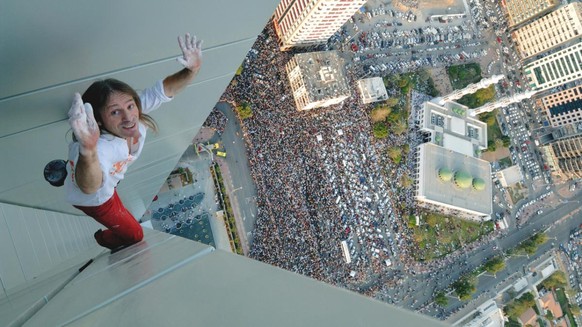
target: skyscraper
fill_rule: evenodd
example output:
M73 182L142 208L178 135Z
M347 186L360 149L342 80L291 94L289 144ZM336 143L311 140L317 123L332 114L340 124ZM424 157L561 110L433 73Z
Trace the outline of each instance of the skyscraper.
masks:
M551 169L553 172L566 178L582 178L582 125L579 123L563 126L552 134L557 139L545 147L546 156L550 155L550 160L548 160L552 165Z
M581 77L582 69L582 42L578 43L552 54L546 56L524 66L525 73L529 80L531 89L537 91L543 91L570 82L577 80Z
M277 34L279 36L281 49L284 51L297 46L307 46L324 43L352 16L366 3L366 0L282 0L276 10L274 16L274 23Z
M557 127L567 124L574 123L582 121L582 86L576 86L566 90L548 95L538 100L538 106L545 111L552 126Z
M582 4L577 2L568 5L558 9L518 29L511 34L516 43L520 54L524 59L544 52L554 47L564 43L576 37L579 37L582 32L581 12L582 8Z
M542 14L552 9L557 6L559 2L555 0L503 0L502 2L506 9L508 14L508 22L509 26L515 26L525 22Z

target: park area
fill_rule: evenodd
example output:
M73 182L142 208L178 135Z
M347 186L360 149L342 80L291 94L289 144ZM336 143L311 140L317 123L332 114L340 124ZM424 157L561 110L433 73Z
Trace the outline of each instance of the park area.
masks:
M442 257L458 249L464 245L475 241L492 232L494 228L492 221L481 223L442 215L431 212L420 215L420 223L417 227L415 217L411 217L409 225L413 233L413 237L417 250L413 252L415 259L419 261L428 261Z

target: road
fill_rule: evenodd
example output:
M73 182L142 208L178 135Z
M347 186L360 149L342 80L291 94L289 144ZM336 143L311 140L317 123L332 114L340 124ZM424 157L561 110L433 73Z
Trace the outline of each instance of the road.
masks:
M238 120L229 104L220 101L215 107L229 118L226 127L220 138L227 154L226 158L221 158L228 166L230 173L231 179L226 182L232 183L226 187L228 193L235 211L237 218L242 220L242 225L244 227L241 231L247 237L241 237L241 241L246 238L249 248L254 239L252 233L257 215L256 194L256 188L253 180L250 174L246 149L240 125ZM239 220L236 226L241 226Z
M520 228L511 233L496 239L458 258L448 266L434 273L442 277L440 283L426 281L426 276L422 275L408 280L405 285L414 289L406 306L413 307L412 303L414 299L418 300L418 307L423 303L431 301L431 294L425 290L442 289L444 285L450 284L467 272L472 271L490 258L501 254L537 232L545 230L549 241L540 246L535 254L531 256L513 256L506 260L506 268L495 276L485 275L480 277L474 297L479 299L467 306L465 310L470 310L479 305L502 289L504 280L513 281L524 275L524 267L561 243L566 243L571 230L578 226L582 221L582 214L578 201L582 201L582 193L573 199L565 203L556 209L534 218ZM452 295L449 299L449 305L448 310L457 310L465 304ZM463 315L459 313L451 317L451 322ZM434 315L438 312L433 310L425 313ZM496 244L497 249L493 250Z

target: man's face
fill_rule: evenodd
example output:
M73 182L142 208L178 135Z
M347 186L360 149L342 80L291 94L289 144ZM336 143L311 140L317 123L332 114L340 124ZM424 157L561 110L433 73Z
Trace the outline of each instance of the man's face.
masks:
M139 131L138 127L139 117L139 110L133 98L128 94L117 92L115 92L110 95L106 108L101 112L101 116L104 128L111 133L122 138L139 137Z

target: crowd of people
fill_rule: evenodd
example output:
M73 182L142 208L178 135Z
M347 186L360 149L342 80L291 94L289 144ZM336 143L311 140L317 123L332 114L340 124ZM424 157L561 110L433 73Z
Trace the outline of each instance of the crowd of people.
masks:
M214 130L220 134L222 134L223 133L227 123L228 119L224 114L214 107L213 109L207 118L203 125L204 127L208 127Z
M408 144L411 149L422 142L423 135L418 130L413 113L409 118L410 132L399 135L392 135L380 142L372 138L368 111L372 108L361 103L355 87L352 96L339 105L303 111L297 111L284 67L294 53L279 51L272 24L267 24L266 29L259 35L251 53L243 63L243 71L227 89L221 100L230 103L249 103L254 116L242 123L252 176L256 184L258 213L254 230L251 257L270 264L333 284L355 290L373 297L389 287L394 289L406 275L417 274L437 284L440 277L434 271L447 268L460 257L460 253L428 264L415 261L412 252L415 248L413 238L402 217L417 213L402 210L416 208L414 185L401 188L400 179L403 174L414 175L414 152L410 151L404 165L392 164L383 157L387 147ZM420 283L392 296L408 299L418 292L426 292ZM354 86L356 81L353 71L347 73L348 83ZM414 94L414 105L418 107L423 95ZM340 244L346 241L348 252L344 253Z

